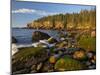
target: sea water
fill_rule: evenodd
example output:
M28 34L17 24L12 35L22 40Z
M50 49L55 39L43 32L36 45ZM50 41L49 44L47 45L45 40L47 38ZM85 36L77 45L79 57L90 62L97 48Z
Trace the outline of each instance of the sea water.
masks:
M40 30L42 29L38 30L36 29L32 29L18 28L12 28L12 36L16 38L18 42L16 43L19 45L32 44L32 33L35 31L40 31L46 33L52 37L58 40L59 40L59 31L55 30Z

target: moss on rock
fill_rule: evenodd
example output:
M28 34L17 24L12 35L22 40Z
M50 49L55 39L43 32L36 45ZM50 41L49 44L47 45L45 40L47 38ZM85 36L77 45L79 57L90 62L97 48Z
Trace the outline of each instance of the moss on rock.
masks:
M46 49L39 47L33 48L35 47L30 47L26 48L20 48L18 53L17 53L13 56L12 65L12 69L15 74L17 70L18 71L22 72L20 70L26 69L26 68L30 71L28 72L23 72L26 73L30 73L32 71L31 68L33 65L38 65L38 63L42 63L43 62L48 58L48 54L46 50ZM37 70L36 71L37 73Z
M58 60L55 65L55 69L59 71L66 71L79 70L85 69L85 65L84 67L83 64L78 61L73 59L66 56L64 56L64 57Z

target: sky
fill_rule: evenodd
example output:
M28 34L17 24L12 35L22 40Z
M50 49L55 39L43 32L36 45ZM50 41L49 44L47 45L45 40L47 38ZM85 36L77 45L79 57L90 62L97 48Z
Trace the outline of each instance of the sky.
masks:
M65 4L50 3L45 3L41 2L43 3L37 2L24 2L12 0L11 12L12 26L13 27L26 27L27 25L27 23L29 23L39 18L50 15L60 14L63 13L61 14L70 13L74 13L72 12L76 13L80 12L82 10L91 10L91 9L96 7L94 6L89 6L83 5L79 5Z

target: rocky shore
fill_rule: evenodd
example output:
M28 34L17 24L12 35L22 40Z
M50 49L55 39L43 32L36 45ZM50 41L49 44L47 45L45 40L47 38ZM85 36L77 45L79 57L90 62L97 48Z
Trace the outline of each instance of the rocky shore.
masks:
M96 55L95 48L91 49L91 45L93 48L95 44L93 40L93 43L93 45L92 45L87 43L83 41L84 45L86 44L89 45L89 49L87 46L83 47L80 42L81 39L77 38L79 39L77 40L75 36L69 33L70 34L65 34L59 38L62 38L58 41L52 37L47 34L44 33L39 31L35 31L37 32L34 32L32 38L33 44L30 46L23 47L19 47L19 49L16 45L16 50L15 47L15 45L12 45L12 49L13 51L15 48L15 52L16 53L12 52L12 74L21 74L34 73L51 72L65 71L80 70L84 70L95 69L96 67ZM92 40L96 37L92 35L96 35L92 32L91 33L91 37L89 37L87 39L92 42L90 39L91 38L92 38ZM83 35L86 40L86 33L81 36L81 38L83 38ZM79 44L79 43L80 43L80 47Z

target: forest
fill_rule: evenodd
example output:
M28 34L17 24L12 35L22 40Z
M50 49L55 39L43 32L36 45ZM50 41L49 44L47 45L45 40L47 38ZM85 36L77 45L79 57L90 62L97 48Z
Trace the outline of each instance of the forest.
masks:
M79 29L95 29L96 25L96 10L97 9L93 8L90 10L82 10L79 12L76 13L72 12L74 13L59 14L46 16L35 20L32 22L27 24L28 29L29 28L38 29L51 29L60 30L64 30Z

